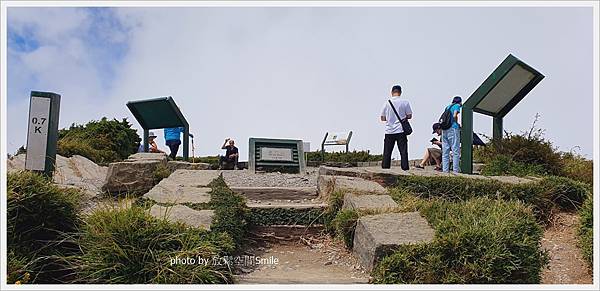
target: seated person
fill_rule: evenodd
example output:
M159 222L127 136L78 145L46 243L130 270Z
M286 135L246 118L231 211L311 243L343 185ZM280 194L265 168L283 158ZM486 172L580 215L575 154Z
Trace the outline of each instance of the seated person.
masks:
M237 168L238 159L239 157L239 153L238 148L234 145L235 143L233 139L227 138L224 143L222 147L222 149L226 149L226 152L225 156L220 156L219 163L220 163L220 167L221 169L228 168ZM228 167L223 164L226 164L234 167Z
M422 169L427 165L431 165L435 164L436 166L435 170L441 170L441 158L442 154L441 150L442 146L442 142L438 140L435 136L430 142L434 145L438 146L440 148L427 148L424 156L420 164L415 167ZM432 126L433 134L437 134L439 138L442 133L442 131L440 123L434 123Z
M154 138L158 137L151 131L149 133L148 142L149 148L149 152L154 153L163 153L165 152L159 149L158 148ZM138 149L138 152L144 152L144 145L145 144L141 143Z

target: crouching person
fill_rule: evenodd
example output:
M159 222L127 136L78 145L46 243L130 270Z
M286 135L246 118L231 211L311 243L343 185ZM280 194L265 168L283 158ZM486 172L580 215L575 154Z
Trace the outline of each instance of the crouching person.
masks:
M433 147L427 148L424 156L420 164L415 167L422 169L427 165L435 165L435 171L441 171L442 161L442 142L438 140L435 136L430 142L438 147ZM442 131L440 123L434 123L432 126L433 134L437 134L438 138L442 135Z
M234 140L227 138L222 146L222 149L226 150L225 156L219 156L219 168L222 170L228 170L237 169L238 165L239 151L235 144Z

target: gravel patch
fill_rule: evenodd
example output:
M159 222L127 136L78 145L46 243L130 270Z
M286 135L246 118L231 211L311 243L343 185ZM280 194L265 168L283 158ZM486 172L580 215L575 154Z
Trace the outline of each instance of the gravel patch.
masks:
M318 168L307 168L305 174L290 174L277 172L269 173L253 173L248 170L241 170L223 171L222 174L228 186L233 187L317 187Z

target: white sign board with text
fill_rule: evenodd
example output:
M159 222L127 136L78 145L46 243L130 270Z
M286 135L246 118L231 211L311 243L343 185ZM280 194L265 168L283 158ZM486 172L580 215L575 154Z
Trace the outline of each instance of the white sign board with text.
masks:
M32 96L31 99L28 124L27 147L26 146L27 151L25 164L25 168L28 170L45 171L45 161L47 149L50 109L51 99L48 98Z
M261 160L280 161L293 161L293 158L292 149L286 148L276 148L262 147L261 150Z

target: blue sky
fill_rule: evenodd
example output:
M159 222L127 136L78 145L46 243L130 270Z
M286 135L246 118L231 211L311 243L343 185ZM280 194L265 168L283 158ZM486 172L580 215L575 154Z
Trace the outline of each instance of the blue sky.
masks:
M128 118L139 127L125 106L126 101L172 95L187 117L195 136L196 155L218 155L223 138L232 137L238 141L244 159L247 155L248 137L298 138L311 142L314 151L326 131L355 131L350 149L382 152L383 125L377 120L392 85L401 84L413 108L415 133L410 137L409 152L411 158L420 158L431 137L430 127L454 94L468 97L510 52L547 76L505 119L505 129L517 133L529 127L536 113L541 115L539 126L546 129L546 136L565 152L577 147L578 152L591 158L593 146L593 37L591 8L494 7L264 8L23 8L9 7L7 11L8 36L8 135L7 150L12 153L25 142L28 100L30 90L53 91L62 95L60 127L104 117ZM474 130L490 135L491 119L477 115ZM166 149L160 137L159 146Z

